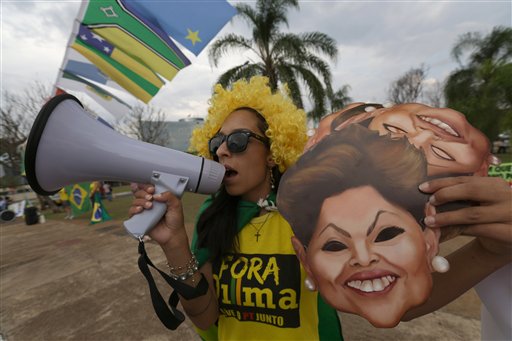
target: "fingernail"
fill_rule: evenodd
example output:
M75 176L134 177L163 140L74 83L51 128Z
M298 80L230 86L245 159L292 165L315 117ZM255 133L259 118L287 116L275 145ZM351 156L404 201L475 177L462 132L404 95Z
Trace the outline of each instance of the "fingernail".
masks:
M422 191L424 191L428 190L428 182L424 182L426 183L423 183L419 185L419 189Z
M429 197L429 203L433 205L439 204L438 203L434 195L433 195Z
M150 208L152 206L152 202L146 202L144 205L145 208Z
M160 194L156 194L152 197L157 198L161 198L162 195Z
M140 206L136 206L135 208L137 212L143 211L141 210L144 209Z
M152 195L148 194L145 196L146 201L147 200L151 200L152 199Z
M435 224L435 217L433 216L428 216L426 217L425 217L424 221L425 225L430 226L434 226Z

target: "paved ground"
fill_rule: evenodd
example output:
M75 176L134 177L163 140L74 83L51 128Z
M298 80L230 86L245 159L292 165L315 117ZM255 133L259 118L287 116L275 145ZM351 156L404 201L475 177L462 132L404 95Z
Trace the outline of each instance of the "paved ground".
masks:
M0 340L14 341L49 340L198 340L188 320L177 331L169 331L161 324L153 312L146 283L137 267L137 242L126 234L118 220L90 226L78 221L51 221L41 224L26 226L23 220L0 225ZM435 313L408 323L402 323L395 329L377 330L357 316L342 315L345 338L351 340L479 340L479 301L472 290L452 304ZM156 245L147 245L148 252L155 263L165 269L164 260Z

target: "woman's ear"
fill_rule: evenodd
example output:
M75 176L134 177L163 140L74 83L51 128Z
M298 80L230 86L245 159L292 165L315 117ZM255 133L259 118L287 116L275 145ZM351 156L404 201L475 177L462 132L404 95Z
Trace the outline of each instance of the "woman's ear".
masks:
M309 264L307 263L306 254L306 249L305 247L296 236L292 236L291 240L295 253L301 264L304 268L306 272L308 277L314 281L314 279L313 275L310 270Z
M276 166L276 164L270 152L269 155L267 157L267 166L271 169Z

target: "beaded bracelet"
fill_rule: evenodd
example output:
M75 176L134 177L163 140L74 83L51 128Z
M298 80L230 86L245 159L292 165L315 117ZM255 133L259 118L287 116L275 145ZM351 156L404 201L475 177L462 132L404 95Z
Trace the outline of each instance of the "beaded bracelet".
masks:
M184 281L191 277L197 272L199 268L199 264L195 256L195 255L192 254L192 256L188 263L184 266L180 266L174 267L170 265L167 263L169 270L170 277L176 280ZM175 273L179 271L183 271L180 273Z

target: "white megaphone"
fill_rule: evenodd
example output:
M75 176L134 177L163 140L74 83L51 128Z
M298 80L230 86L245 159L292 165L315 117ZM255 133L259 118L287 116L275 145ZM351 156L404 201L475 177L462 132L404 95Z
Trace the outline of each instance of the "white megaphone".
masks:
M28 138L25 154L25 167L27 179L33 190L42 195L51 195L57 192L64 186L86 181L104 180L155 184L155 193L170 191L179 197L186 191L207 194L216 192L220 186L226 169L219 163L179 151L135 140L120 134L98 121L84 110L77 98L68 94L55 96L43 106L35 120ZM153 208L136 215L124 222L124 227L135 238L140 239L159 221L166 211L166 204L155 202Z

